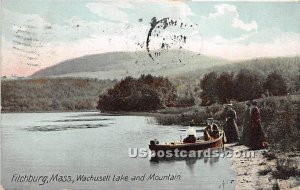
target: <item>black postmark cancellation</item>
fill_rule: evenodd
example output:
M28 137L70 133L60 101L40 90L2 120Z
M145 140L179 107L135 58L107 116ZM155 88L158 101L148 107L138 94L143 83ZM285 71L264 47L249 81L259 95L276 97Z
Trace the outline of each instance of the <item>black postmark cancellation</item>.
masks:
M49 36L48 28L46 27L42 29L36 25L32 24L33 20L26 20L27 24L20 25L12 24L12 26L14 33L13 32L12 48L14 51L15 55L19 56L22 60L21 63L26 64L33 67L40 66L41 62L40 51L40 49L44 47L44 41L47 36Z
M200 53L202 47L202 37L200 29L197 24L187 20L183 20L180 18L172 18L168 17L159 19L161 18L152 17L150 24L150 28L147 34L146 44L142 43L138 44L145 46L147 51L150 58L154 61L158 57L170 50L182 50L191 48L191 46L195 46L194 50ZM198 43L194 43L195 37L201 40L198 40Z
M177 181L182 179L182 176L179 174L162 174L148 173L150 174L145 173L141 175L136 175L114 174L105 174L101 175L87 174L81 174L69 175L61 174L55 173L57 174L44 175L22 174L13 174L11 178L11 183L34 183L38 185L45 185L51 183L77 183L108 182L112 182L145 181Z

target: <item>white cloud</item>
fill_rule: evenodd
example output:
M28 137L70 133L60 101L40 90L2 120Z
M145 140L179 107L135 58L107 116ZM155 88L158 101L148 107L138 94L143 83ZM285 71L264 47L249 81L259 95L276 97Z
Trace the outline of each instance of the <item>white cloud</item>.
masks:
M257 26L258 28L256 21L252 21L251 23L245 23L241 20L237 18L234 18L232 21L232 26L236 28L239 28L243 30L248 31L248 32L253 30L257 30Z
M210 39L206 39L203 44L202 54L207 55L217 56L232 60L248 59L260 57L269 57L292 56L296 56L300 55L300 44L298 43L300 39L300 34L289 35L291 34L286 33L281 36L268 43L259 43L255 42L247 44L243 44L239 43L240 39L231 40L225 39L220 36L216 36Z
M221 5L216 5L214 6L216 10L216 12L215 13L211 13L209 14L209 18L214 18L222 16L226 14L233 14L238 16L238 13L236 7L232 5L226 4L219 4Z
M185 16L191 16L195 15L187 4L183 2L173 2L170 4L170 8L168 12L171 14L172 14L176 13L175 14L180 17Z
M130 2L126 1L121 1L115 2L111 1L107 2L105 1L101 1L103 2L99 2L87 3L86 7L87 6L90 10L91 12L97 15L102 18L113 21L124 22L128 22L128 16L124 10L122 9L131 9L134 7L133 6Z
M227 4L222 4L218 5L215 5L215 10L217 10L213 13L210 13L208 17L208 19L218 19L226 17L230 17L229 18L230 23L228 24L235 28L238 28L245 31L249 32L253 30L257 30L258 27L256 21L254 21L254 20L249 23L246 23L242 20L241 20L237 9L236 6Z

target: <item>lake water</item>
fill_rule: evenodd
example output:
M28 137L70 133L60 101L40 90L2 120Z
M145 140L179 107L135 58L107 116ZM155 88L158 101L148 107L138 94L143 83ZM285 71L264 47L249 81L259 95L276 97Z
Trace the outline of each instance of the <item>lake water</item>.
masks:
M107 189L199 189L234 189L235 174L231 167L231 161L227 158L212 158L188 160L175 160L155 162L150 162L148 158L130 158L128 154L128 148L148 148L149 140L156 138L163 142L176 140L185 135L183 127L175 126L160 126L155 124L153 118L141 116L105 116L95 112L68 112L66 113L10 113L2 114L2 184L5 189ZM17 182L16 178L18 175L47 176L54 175L71 176L74 182L52 182L41 185L31 182ZM86 182L76 181L78 175L84 175L89 176L98 176L111 175L110 181ZM146 179L150 174L163 175L181 175L180 180L169 180L155 181ZM123 175L129 176L129 181L112 181L113 175ZM145 181L131 181L131 176L142 176L146 174Z

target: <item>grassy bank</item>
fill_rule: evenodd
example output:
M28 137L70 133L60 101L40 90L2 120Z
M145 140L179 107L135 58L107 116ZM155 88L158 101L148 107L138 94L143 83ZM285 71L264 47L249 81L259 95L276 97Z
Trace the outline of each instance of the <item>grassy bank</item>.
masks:
M211 114L207 113L205 107L193 106L195 107L177 108L168 108L157 112L161 114L159 114L155 116L155 117L157 124L164 125L184 125L182 126L196 125L198 126L205 125L206 119L211 116L209 115Z
M44 78L42 79L33 79L11 80L5 80L1 81L1 104L3 112L27 112L50 111L58 111L95 110L98 96L114 85L116 81L106 80L74 78Z

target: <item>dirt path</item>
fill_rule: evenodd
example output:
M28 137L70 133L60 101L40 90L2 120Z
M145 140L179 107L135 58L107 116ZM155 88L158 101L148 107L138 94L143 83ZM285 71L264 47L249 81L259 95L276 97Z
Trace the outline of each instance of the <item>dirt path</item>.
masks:
M237 176L236 181L236 185L235 190L249 190L253 189L254 190L261 189L265 190L282 189L287 189L300 190L300 180L299 176L297 177L291 177L285 180L281 179L276 179L273 174L276 172L276 163L278 159L282 159L288 157L290 157L285 154L273 159L269 159L264 156L266 151L264 150L254 150L254 157L248 157L244 156L238 157L232 157L233 164L232 166L235 171ZM250 150L246 146L242 145L227 145L227 148L232 150L235 152L241 152L246 153L243 155L249 155ZM300 166L300 155L295 156L297 157L293 157L293 159L298 161L298 169Z

